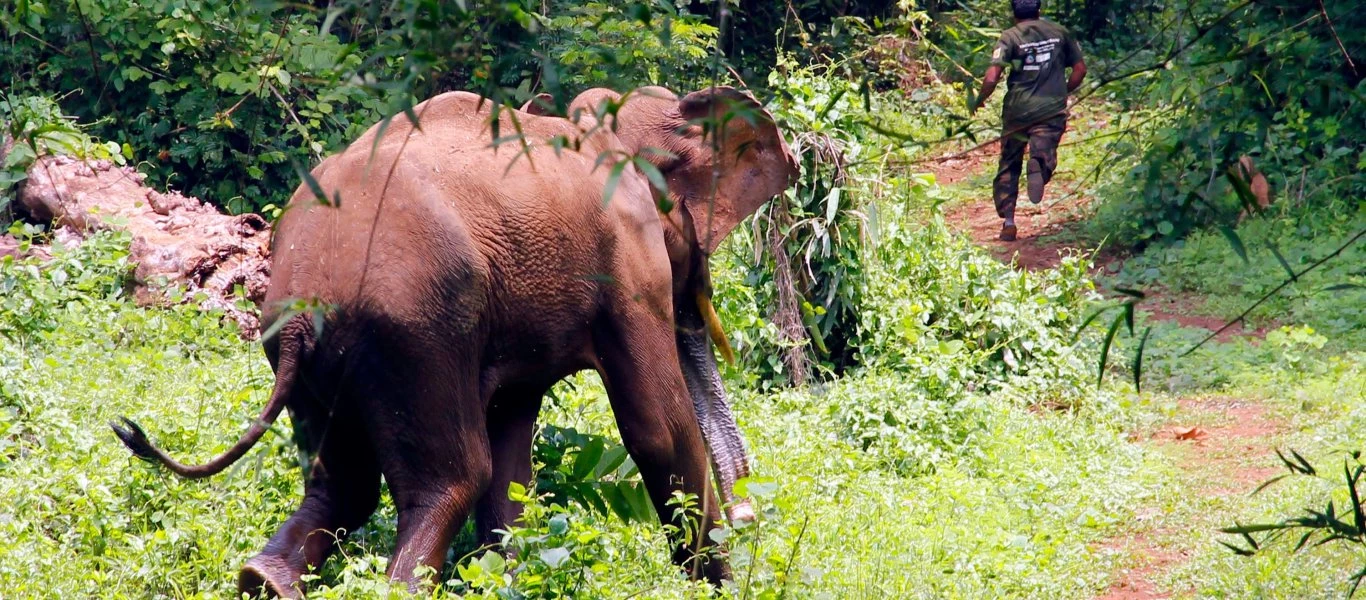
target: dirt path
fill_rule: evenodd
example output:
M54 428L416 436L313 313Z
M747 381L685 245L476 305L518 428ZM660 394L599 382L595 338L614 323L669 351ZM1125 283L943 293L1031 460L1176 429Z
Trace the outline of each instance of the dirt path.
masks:
M970 190L975 199L950 208L945 215L946 222L952 227L967 234L975 243L1001 261L1026 270L1043 270L1057 267L1064 255L1095 250L1081 245L1079 231L1090 212L1093 199L1074 178L1074 174L1064 170L1058 171L1047 189L1044 200L1038 205L1031 204L1022 195L1017 209L1018 239L1012 243L998 240L1001 222L990 199L991 182L1000 146L993 144L952 160L933 161L926 164L941 186L952 186ZM1149 312L1154 320L1176 322L1184 327L1216 331L1225 324L1221 318L1198 314L1200 299L1157 288L1144 290L1150 295L1141 303L1141 309ZM1119 271L1127 257L1126 253L1110 248L1103 248L1093 258L1092 273ZM1265 329L1246 330L1239 324L1221 333L1216 339L1226 341L1239 336L1264 337Z
M1282 470L1270 450L1272 439L1287 428L1271 416L1265 406L1253 401L1221 397L1189 397L1181 399L1173 419L1151 430L1132 434L1132 439L1170 457L1178 470L1179 488L1196 499L1245 495ZM998 148L991 145L960 159L928 164L941 185L971 190L974 200L954 206L946 212L946 221L998 259L1022 269L1039 270L1056 267L1065 254L1089 249L1078 247L1078 230L1089 213L1092 200L1066 171L1059 171L1040 205L1031 205L1023 196L1016 217L1020 235L1014 243L997 239L1001 223L989 196ZM1199 545L1214 543L1205 538L1191 535L1190 524L1197 515L1165 514L1161 508L1151 507L1140 510L1126 532L1097 544L1094 549L1103 554L1118 555L1123 567L1113 574L1113 584L1096 597L1101 600L1148 600L1172 597L1165 591L1165 575L1191 558ZM1224 324L1220 318L1196 315L1200 299L1155 289L1139 307L1157 321L1175 321L1185 327L1217 330ZM1126 257L1117 251L1105 251L1094 257L1093 274L1104 270L1117 271ZM1259 336L1263 331L1246 331L1236 325L1219 336L1221 342L1242 335Z
M1288 426L1268 412L1264 404L1248 400L1215 396L1183 398L1174 420L1153 430L1132 435L1156 451L1172 457L1178 469L1182 492L1196 498L1246 496L1268 479L1284 471L1271 451L1269 440L1285 432ZM1206 539L1192 536L1190 527L1179 527L1172 523L1190 523L1189 515L1169 514L1165 519L1158 508L1140 510L1130 531L1096 545L1096 550L1129 558L1128 564L1115 573L1112 585L1098 596L1097 600L1151 600L1173 597L1162 591L1166 574L1190 558L1199 545L1213 543ZM1178 588L1177 595L1185 591Z

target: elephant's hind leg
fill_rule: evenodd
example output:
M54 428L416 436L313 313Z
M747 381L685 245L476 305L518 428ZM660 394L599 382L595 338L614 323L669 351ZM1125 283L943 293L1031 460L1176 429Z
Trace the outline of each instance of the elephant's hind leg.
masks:
M540 385L523 385L503 388L494 393L489 405L487 430L492 457L492 479L488 488L478 502L476 509L476 527L480 544L493 545L501 541L494 530L510 526L521 516L522 506L508 498L509 483L516 482L529 487L531 483L531 457L535 432L535 425L546 388Z
M392 493L398 514L397 543L387 571L391 578L409 583L414 590L427 577L419 572L419 567L429 567L439 575L452 540L491 480L490 450L485 429L484 408L474 368L447 357L438 359L435 351L399 367L397 355L390 385L375 395L370 411L372 434L379 441L381 469Z
M310 570L317 568L348 532L363 526L378 505L380 473L374 452L364 429L349 412L337 410L330 416L326 410L295 415L304 429L305 443L318 452L311 464L302 504L269 541L262 552L248 561L239 574L238 590L254 595L262 591L284 597L299 597L302 593L301 576Z

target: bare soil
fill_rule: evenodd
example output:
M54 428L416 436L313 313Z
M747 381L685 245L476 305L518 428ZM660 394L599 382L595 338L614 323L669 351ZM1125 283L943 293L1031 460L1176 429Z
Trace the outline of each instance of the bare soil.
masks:
M1178 415L1179 422L1167 423L1146 434L1135 434L1159 452L1175 456L1183 478L1200 482L1186 493L1205 497L1247 495L1268 479L1282 472L1269 448L1268 440L1284 432L1288 425L1273 416L1258 402L1229 397L1182 398ZM1172 597L1160 585L1163 575L1190 557L1191 552L1186 533L1169 526L1154 526L1148 522L1158 517L1157 510L1139 511L1133 531L1098 543L1095 549L1134 557L1134 563L1116 572L1112 585L1096 598L1100 600L1152 600Z

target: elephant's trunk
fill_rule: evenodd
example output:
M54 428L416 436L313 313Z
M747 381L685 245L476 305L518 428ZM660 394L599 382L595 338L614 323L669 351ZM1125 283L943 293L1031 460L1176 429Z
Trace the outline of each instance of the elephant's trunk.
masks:
M709 343L709 331L715 326L705 322L703 315L711 308L710 301L704 296L698 296L698 306L681 306L679 312L678 350L682 369L704 439L709 449L722 503L728 506L727 513L732 521L750 521L755 517L748 500L736 498L733 491L735 482L749 475L748 459L744 441L729 407L715 358Z

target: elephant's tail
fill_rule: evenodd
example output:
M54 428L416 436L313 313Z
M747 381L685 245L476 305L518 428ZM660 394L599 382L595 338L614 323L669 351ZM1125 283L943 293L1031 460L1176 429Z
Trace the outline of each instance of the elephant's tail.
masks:
M139 458L161 464L181 477L196 479L214 475L222 471L239 459L254 446L280 414L297 382L298 370L316 343L311 321L304 315L295 315L280 330L278 367L276 371L276 380L271 397L259 416L240 439L223 454L202 465L186 465L177 461L150 441L139 425L126 418L121 419L123 424L109 423L116 435Z

